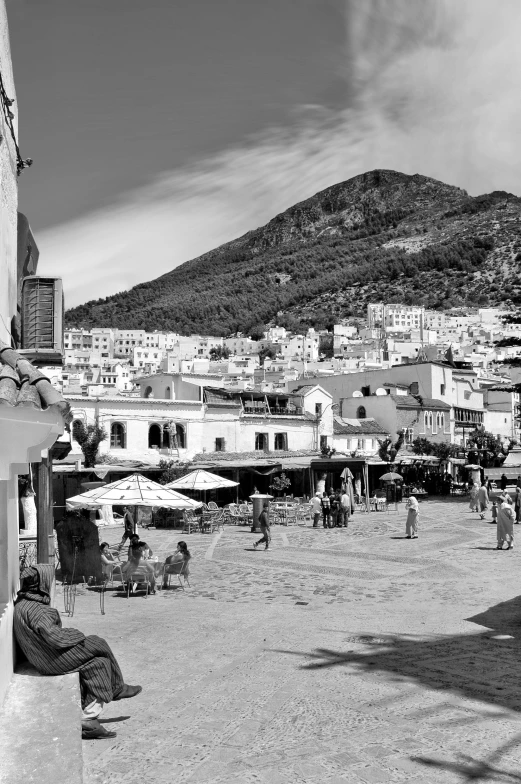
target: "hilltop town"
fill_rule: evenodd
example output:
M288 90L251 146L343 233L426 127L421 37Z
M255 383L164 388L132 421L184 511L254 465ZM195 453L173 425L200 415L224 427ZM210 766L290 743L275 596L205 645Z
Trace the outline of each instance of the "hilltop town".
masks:
M403 450L410 452L416 439L465 446L465 436L478 426L507 444L520 441L519 395L514 386L516 369L509 364L521 354L518 324L509 324L504 311L494 308L429 311L422 307L377 303L369 304L365 319L348 319L334 326L333 332L309 330L306 334L294 334L281 327L269 327L259 341L242 334L224 337L102 328L64 330L63 365L43 369L73 408L73 449L68 461L82 460L81 450L74 438L76 422L91 423L96 419L106 429L107 439L100 444L100 454L114 461L135 460L152 466L165 459L185 462L203 459L225 460L242 456L256 462L268 455L334 452L360 458L376 455L382 441L403 431Z

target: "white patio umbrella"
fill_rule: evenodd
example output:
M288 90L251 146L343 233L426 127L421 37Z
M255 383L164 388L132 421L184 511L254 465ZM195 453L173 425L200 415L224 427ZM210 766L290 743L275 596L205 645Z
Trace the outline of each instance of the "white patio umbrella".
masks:
M69 508L80 508L95 509L107 505L116 505L142 507L160 507L172 509L192 509L201 506L200 502L191 499L139 474L135 474L131 476L67 499L66 503Z
M198 469L167 484L165 487L176 490L178 489L201 490L205 491L220 488L236 487L239 483L214 474L201 469Z

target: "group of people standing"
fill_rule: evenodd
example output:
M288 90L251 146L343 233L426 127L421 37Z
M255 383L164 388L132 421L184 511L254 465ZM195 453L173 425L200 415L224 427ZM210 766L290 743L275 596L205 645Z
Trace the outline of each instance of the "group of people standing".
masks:
M323 528L328 529L339 527L343 527L347 528L352 511L352 500L349 493L346 489L328 492L324 491L323 493L317 492L311 500L311 504L313 515L313 528L318 528L321 519Z

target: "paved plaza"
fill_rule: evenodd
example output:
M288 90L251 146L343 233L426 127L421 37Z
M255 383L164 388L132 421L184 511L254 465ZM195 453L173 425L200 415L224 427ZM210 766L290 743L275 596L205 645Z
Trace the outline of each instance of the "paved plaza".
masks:
M187 782L210 784L328 784L395 782L521 782L521 627L520 552L495 550L495 526L471 513L464 498L422 502L419 540L405 540L405 510L354 515L348 531L274 526L271 551L253 551L250 530L228 525L222 534L181 536L178 531L144 531L142 536L160 558L175 550L176 541L184 537L192 552L191 589L161 591L145 600L139 594L127 600L120 591L107 591L105 616L100 615L98 594L79 590L73 619L64 618L64 623L108 638L120 662L127 682L143 684L143 693L133 700L111 703L104 712L105 726L118 732L115 740L83 742L86 784L129 784ZM121 538L118 528L103 532L111 543Z

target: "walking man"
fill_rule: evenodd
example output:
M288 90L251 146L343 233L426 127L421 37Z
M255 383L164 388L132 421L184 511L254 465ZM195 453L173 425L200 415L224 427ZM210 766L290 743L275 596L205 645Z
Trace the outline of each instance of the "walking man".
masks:
M269 550L269 544L271 540L271 535L269 517L269 505L268 501L263 501L263 508L259 516L258 521L260 525L261 531L263 535L258 541L254 543L254 548L257 549L258 545L265 541L265 550Z
M124 510L124 517L123 521L124 525L124 532L119 548L121 549L125 543L127 539L131 539L131 538L135 533L135 523L134 518L129 508L125 506L123 510Z
M340 498L340 507L338 515L338 527L348 527L351 509L351 500L346 488L344 488Z
M514 540L513 526L515 517L510 498L507 494L501 497L502 501L497 513L497 549L502 551L504 542L506 541L508 550L512 549Z
M477 495L477 500L478 510L480 514L480 519L484 519L486 510L488 509L489 499L486 483L487 482L483 481Z

